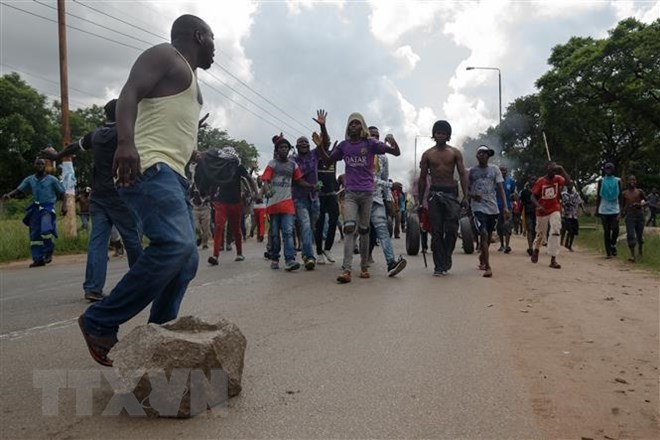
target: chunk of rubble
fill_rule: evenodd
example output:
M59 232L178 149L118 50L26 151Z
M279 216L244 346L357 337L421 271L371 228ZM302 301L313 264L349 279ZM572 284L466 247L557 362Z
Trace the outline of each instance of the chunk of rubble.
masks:
M240 394L246 339L238 327L227 319L221 319L215 323L209 323L193 316L186 316L162 325L149 324L136 327L113 347L109 356L113 361L113 366L124 387L119 393L132 393L149 416L188 418L204 412L208 409L227 403L229 398Z

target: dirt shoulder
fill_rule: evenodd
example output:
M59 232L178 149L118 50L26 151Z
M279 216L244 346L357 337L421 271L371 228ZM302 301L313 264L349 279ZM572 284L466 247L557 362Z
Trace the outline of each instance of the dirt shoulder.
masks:
M548 268L549 256L542 255L537 265L531 264L525 252L526 242L515 236L512 245L515 253L497 258L493 263L498 304L494 304L505 316L516 356L516 362L531 391L535 413L552 438L629 439L660 439L658 427L659 413L659 317L660 277L652 273L634 269L613 260L607 260L587 251L563 252L557 260L564 266L559 271ZM513 284L510 275L516 271L521 274ZM511 263L502 269L501 264L507 260Z

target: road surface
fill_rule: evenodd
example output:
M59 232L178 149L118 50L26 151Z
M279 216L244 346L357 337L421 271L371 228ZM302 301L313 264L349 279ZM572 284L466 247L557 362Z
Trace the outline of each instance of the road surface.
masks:
M174 438L365 438L512 439L555 438L652 438L658 434L658 277L583 253L561 255L562 271L549 269L544 258L533 266L521 250L524 242L514 237L514 253L493 255L494 279L481 279L474 256L456 252L454 268L449 276L434 279L420 257L410 257L407 269L394 279L386 278L381 249L376 247L372 278L338 286L334 281L340 264L319 266L316 271L292 273L270 270L262 255L264 247L251 240L245 246L246 262L234 262L232 256L222 252L219 267L206 266L207 251L200 251L200 268L183 302L180 315L195 315L212 321L222 315L237 324L248 339L242 392L222 415L180 420L101 415L108 397L96 392L92 416L76 414L76 396L72 389L60 390L57 416L43 415L41 389L34 386L35 375L42 371L101 369L88 354L75 321L88 305L82 298L81 284L84 273L84 256L57 257L47 268L30 269L17 263L0 267L2 438L86 439L91 438L161 439ZM111 259L107 286L112 286L126 269L125 259ZM122 328L122 334L147 321L145 311ZM403 254L403 240L395 240L395 249Z

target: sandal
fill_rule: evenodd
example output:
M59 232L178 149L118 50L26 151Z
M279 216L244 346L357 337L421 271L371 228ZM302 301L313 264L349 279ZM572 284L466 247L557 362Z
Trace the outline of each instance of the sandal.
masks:
M550 267L554 269L561 269L561 265L555 261L552 261L549 266Z
M367 279L370 278L370 275L367 269L368 268L362 268L359 277L363 279Z
M93 359L98 363L104 366L113 367L113 362L107 356L111 349L117 342L116 336L108 337L95 336L90 334L85 331L84 318L84 314L78 318L78 323L85 341L88 349Z

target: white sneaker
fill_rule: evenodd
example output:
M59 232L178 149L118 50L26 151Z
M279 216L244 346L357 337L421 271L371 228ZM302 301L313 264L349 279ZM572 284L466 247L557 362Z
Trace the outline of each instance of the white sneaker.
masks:
M316 263L320 265L326 264L325 258L323 254L323 253L319 254L318 254L316 258Z
M323 254L329 263L335 263L336 261L332 254L330 250L325 250L324 249Z

